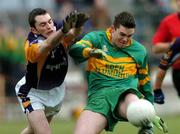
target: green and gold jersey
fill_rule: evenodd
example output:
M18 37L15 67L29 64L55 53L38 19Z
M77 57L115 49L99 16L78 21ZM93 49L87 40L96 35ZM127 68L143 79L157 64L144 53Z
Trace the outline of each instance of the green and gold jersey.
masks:
M89 33L82 38L81 40L70 47L69 53L74 60L78 62L82 62L83 61L88 60L87 67L88 94L90 95L98 90L107 89L111 90L116 88L127 89L133 89L140 90L144 97L152 102L153 102L152 90L150 82L150 78L148 73L147 56L147 52L144 46L132 39L125 48L118 48L111 43L111 27L105 31L97 31ZM89 49L91 48L102 49L107 55L106 59L98 59L93 57L89 57Z

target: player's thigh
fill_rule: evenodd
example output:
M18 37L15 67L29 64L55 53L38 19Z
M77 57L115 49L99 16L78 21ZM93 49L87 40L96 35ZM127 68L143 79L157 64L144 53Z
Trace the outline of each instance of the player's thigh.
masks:
M51 134L51 132L49 124L47 119L43 110L36 110L32 112L27 114L28 121L30 125L33 129L35 133L42 134Z
M172 78L173 76L173 81L175 88L176 89L179 96L180 96L180 81L179 83L180 77L180 69L173 69Z
M107 121L105 117L102 114L93 112L88 110L84 110L81 114L77 122L74 134L97 134L101 132L106 126L107 125Z

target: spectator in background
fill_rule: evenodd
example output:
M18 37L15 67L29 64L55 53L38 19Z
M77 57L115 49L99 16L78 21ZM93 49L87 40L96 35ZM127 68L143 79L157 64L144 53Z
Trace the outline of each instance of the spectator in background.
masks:
M90 16L90 17L86 24L85 25L85 30L84 28L85 32L83 33L91 32L89 31L96 30L104 30L108 28L111 24L111 20L110 16L106 3L106 1L102 0L94 0L94 3L89 12Z
M178 37L180 37L180 0L175 0L177 7L177 12L171 14L167 16L161 21L159 26L154 36L152 41L153 43L152 51L157 54L160 53L164 53L168 51L168 50L176 39ZM175 60L177 61L173 63L172 68L172 76L174 85L177 91L178 95L180 95L180 81L179 83L180 77L180 58L179 60ZM159 98L163 97L162 96L162 92L160 88L158 87L154 87L154 96L155 102L159 102ZM160 72L163 73L160 75L165 75L165 70L164 72Z
M95 0L55 0L55 5L58 12L59 8L61 11L61 8L65 5L63 4L70 3L71 3L76 10L79 9L77 10L83 11L87 11L90 7L91 9L91 7L93 4ZM100 1L102 0L98 0Z
M68 14L74 10L75 10L74 5L73 6L72 2L68 1L63 2L61 5L61 9L60 7L58 12L59 14L58 18L62 20L64 19L62 18L65 18L67 14Z
M25 30L21 27L20 26L16 26L14 33L14 34L9 35L7 42L7 50L5 51L7 54L8 55L6 59L8 62L7 66L6 64L6 69L8 73L6 79L6 87L5 85L7 96L10 97L14 97L16 95L13 89L15 89L14 88L16 84L19 80L24 74L24 70L25 60L24 49L25 35Z
M26 115L28 120L28 126L20 134L27 134L31 133L40 134L51 134L49 123L50 123L54 115L58 113L60 110L65 93L65 86L64 81L67 71L68 66L67 51L69 46L80 33L82 27L84 23L87 19L86 15L82 13L72 12L63 20L62 27L56 22L53 21L49 13L45 9L37 8L32 10L29 14L29 19L28 19L31 31L29 33L27 39L25 43L26 69L26 73L24 77L18 82L15 88L20 105L21 104L22 108Z
M0 26L0 48L1 74L3 74L4 77L5 85L4 84L5 89L1 89L5 91L5 95L8 97L13 97L16 95L14 90L12 90L18 81L18 78L21 78L23 75L22 68L22 64L24 64L24 50L23 46L24 42L25 39L23 38L25 34L21 35L21 37L17 35L20 32L12 34L12 32L9 32L9 30L6 24L1 23ZM15 30L19 28L17 27L16 27Z

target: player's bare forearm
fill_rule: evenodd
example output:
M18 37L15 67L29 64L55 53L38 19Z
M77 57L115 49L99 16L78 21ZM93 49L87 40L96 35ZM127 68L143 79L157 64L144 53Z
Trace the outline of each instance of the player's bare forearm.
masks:
M46 53L52 50L55 46L59 44L62 39L63 39L65 35L61 30L61 29L51 35L43 42L42 43L39 48L39 53Z
M68 40L72 41L73 40L78 36L81 34L82 34L82 29L84 28L81 27L79 28L73 28L69 31L67 35L68 39Z
M164 52L168 51L170 44L170 42L166 42L168 43L158 43L154 46L152 48L152 52L156 54L164 53Z
M40 53L44 53L50 51L55 47L61 42L63 41L64 35L68 34L73 27L73 23L77 21L77 13L76 11L72 11L69 15L67 15L65 19L63 21L62 28L51 35L42 43L44 43L41 48L40 51Z
M166 74L166 71L160 68L158 68L158 71L157 76L155 82L154 89L160 89L162 85L164 78Z

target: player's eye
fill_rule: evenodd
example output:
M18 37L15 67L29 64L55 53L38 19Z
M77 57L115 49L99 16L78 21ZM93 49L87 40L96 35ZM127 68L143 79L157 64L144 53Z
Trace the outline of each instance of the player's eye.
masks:
M120 36L125 37L127 35L121 32L120 35Z
M41 23L40 25L41 27L45 27L46 23Z
M48 22L50 24L54 23L53 22L51 18Z
M129 38L133 36L133 34L129 35L127 37Z

